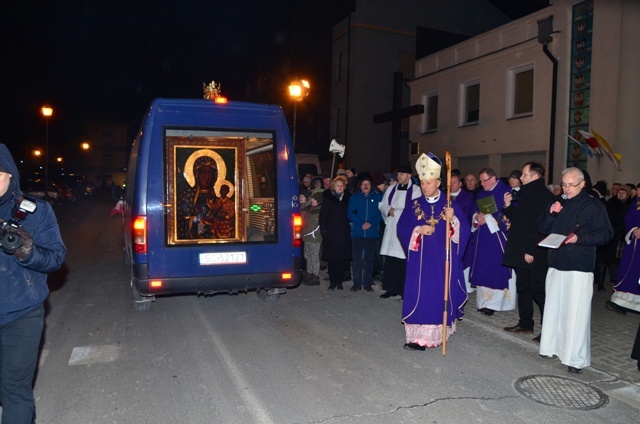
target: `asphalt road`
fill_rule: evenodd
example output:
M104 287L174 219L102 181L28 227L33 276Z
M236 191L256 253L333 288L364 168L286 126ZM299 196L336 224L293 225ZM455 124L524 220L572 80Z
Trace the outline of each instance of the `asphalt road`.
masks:
M51 295L48 302L45 334L35 388L38 423L110 423L434 423L625 423L636 422L640 413L637 384L623 387L608 374L589 369L576 380L605 394L605 405L590 410L548 406L521 395L514 387L519 378L530 376L554 376L573 379L558 362L540 358L535 345L467 318L458 323L458 332L449 340L446 357L440 349L417 352L403 350L404 336L400 301L378 299L379 292L328 291L326 282L319 287L302 286L283 294L278 302L263 302L253 293L204 297L178 296L157 299L149 311L135 312L131 306L128 269L122 262L122 223L119 216L108 216L114 202L101 196L56 208L68 255L63 269L50 276ZM631 394L632 401L616 394L622 391Z

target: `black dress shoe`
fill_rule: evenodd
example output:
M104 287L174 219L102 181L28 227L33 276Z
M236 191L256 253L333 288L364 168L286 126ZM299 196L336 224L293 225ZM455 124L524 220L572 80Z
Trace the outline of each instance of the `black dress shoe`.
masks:
M396 295L389 293L391 292L386 292L382 294L378 297L385 299L395 296Z
M355 292L359 291L361 289L359 288L361 287L357 286L354 285L350 290L350 291Z
M336 288L338 289L336 290L343 290L343 286L342 283L338 283L340 284L337 284Z
M504 331L511 332L509 333L529 334L533 334L533 329L529 329L521 327L518 325L511 327L504 327Z
M330 284L328 288L329 290L333 290L336 289L336 285L334 284Z
M407 343L402 347L406 350L422 351L426 350L426 348L416 343Z
M372 287L370 285L369 287L365 287L364 290L367 292L372 292L374 291Z
M605 304L605 308L611 311L613 311L617 313L622 315L626 315L626 309L610 301L606 301Z
M582 369L577 368L570 366L568 366L568 372L571 373L580 374L582 373Z
M539 344L541 340L541 334L538 335L531 340L534 341L534 342Z
M485 315L491 316L493 315L495 311L491 309L487 308L483 308L478 310Z

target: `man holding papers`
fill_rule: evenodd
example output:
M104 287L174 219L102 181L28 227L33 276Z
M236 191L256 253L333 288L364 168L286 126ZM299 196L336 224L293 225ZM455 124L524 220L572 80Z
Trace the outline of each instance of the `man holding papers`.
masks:
M543 234L571 235L556 249L549 249L548 258L549 268L546 279L546 296L540 346L540 355L549 358L557 356L563 364L568 366L568 372L581 373L583 368L590 365L590 325L596 246L605 244L614 236L604 205L597 199L590 196L583 190L585 186L584 174L580 169L571 167L562 172L562 187L567 199L554 201L538 220L538 230Z
M477 290L476 300L478 310L487 315L492 315L496 311L506 311L515 309L516 299L516 292L511 269L502 265L504 250L506 245L509 222L502 212L505 194L510 192L510 187L498 179L493 168L482 168L479 174L480 182L483 188L478 194L472 219L472 238L465 254L464 262L470 266L469 279L472 286L476 286Z

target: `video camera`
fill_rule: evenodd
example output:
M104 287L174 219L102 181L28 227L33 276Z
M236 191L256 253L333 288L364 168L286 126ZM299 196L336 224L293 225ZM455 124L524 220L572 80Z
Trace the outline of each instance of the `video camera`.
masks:
M23 245L23 237L14 230L22 228L20 221L24 220L27 216L35 211L36 207L36 203L29 199L22 197L18 205L13 214L13 217L7 221L3 221L0 225L0 246L4 252L12 256L18 248Z
M519 190L512 188L510 194L511 192L512 200L514 202L518 200L519 194Z

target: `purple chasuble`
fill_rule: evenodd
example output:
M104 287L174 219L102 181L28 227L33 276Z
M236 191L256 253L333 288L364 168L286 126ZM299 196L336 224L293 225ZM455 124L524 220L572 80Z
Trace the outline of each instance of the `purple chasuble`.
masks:
M399 220L397 228L398 236L407 256L405 286L402 315L404 324L416 324L425 327L420 332L419 345L434 347L441 344L443 317L447 223L444 217L444 211L446 204L446 196L441 193L437 202L430 204L423 196L408 202ZM470 228L463 213L454 202L454 213L460 223L458 243L451 242L450 253L450 281L447 311L448 313L447 326L451 327L455 320L463 315L463 306L467 298L463 270L460 265L460 260L470 235ZM438 221L435 225L435 233L430 236L422 235L417 252L408 250L413 232L417 226L426 225L432 217Z
M640 273L640 240L631 235L631 243L627 245L625 240L617 278L617 282L613 289L617 292L624 292L640 297L640 289L639 285ZM640 199L636 199L631 205L625 216L625 228L627 232L636 227L640 227Z
M507 231L510 223L502 212L504 201L504 194L510 191L510 187L499 181L492 191L483 190L478 193L477 200L493 196L497 207L497 212L491 213L499 226L500 230L492 234L487 224L479 225L476 231L472 234L469 247L465 253L464 264L470 267L469 282L475 286L481 286L499 290L508 289L511 276L511 269L502 265L503 256L507 238ZM476 201L473 214L478 213L479 209Z

